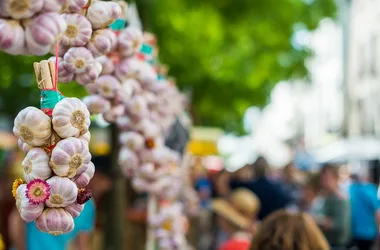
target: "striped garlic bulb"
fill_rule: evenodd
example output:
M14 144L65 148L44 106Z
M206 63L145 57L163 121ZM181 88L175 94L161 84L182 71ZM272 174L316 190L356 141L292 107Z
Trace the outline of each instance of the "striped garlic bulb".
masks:
M51 175L52 171L49 165L49 157L47 153L41 148L36 147L30 150L22 162L23 171L24 179L28 182L35 179L39 179L44 180L48 179Z
M50 186L50 196L48 200L46 201L46 205L49 207L55 208L60 207L66 207L75 202L77 198L78 193L78 189L74 182L69 179L64 177L54 176L52 177L46 181Z
M48 208L43 211L43 212L40 217L36 220L36 226L40 231L45 232L46 232L55 236L60 235L71 232L74 228L74 222L73 218L69 212L62 208Z

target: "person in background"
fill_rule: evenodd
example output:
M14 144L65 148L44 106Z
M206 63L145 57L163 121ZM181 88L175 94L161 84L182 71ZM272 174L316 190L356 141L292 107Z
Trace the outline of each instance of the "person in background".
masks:
M368 250L372 249L377 237L378 231L378 227L380 220L380 202L377 196L377 186L365 180L365 178L361 178L358 176L353 176L353 182L350 187L351 218L351 223L352 235L353 241L356 247L360 250Z
M284 167L283 172L281 183L283 186L285 190L285 192L289 193L291 197L293 202L296 202L300 197L300 183L298 179L298 171L293 162L291 162Z
M268 216L263 222L253 238L251 245L250 250L330 250L328 243L320 230L312 218L307 213L290 212L286 210L279 210Z
M222 250L248 250L252 236L256 229L256 218L260 208L260 202L256 195L253 194L250 190L241 188L232 192L232 193L228 200L220 198L212 201L212 209L217 216L217 221L220 228L224 231L228 233L228 239L216 248Z
M321 185L325 192L325 201L323 207L323 216L317 221L330 245L333 250L345 249L345 247L348 243L350 239L350 230L351 232L350 223L350 205L349 201L342 192L339 186L339 169L337 166L326 164L321 171Z
M200 198L202 208L208 208L210 204L212 191L211 183L207 175L207 171L204 166L203 163L202 159L199 155L197 158L196 156L194 160L193 171L193 179L195 188Z

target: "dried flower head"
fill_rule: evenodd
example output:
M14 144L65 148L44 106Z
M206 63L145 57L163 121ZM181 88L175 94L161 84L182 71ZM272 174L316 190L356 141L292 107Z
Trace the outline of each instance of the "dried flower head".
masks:
M26 182L20 178L19 178L15 180L12 185L12 194L15 199L16 197L16 195L18 187L23 184L26 184Z
M49 199L50 195L50 186L46 181L39 179L34 179L34 180L28 183L27 185L26 192L26 196L29 200L30 203L37 205L45 202Z
M85 203L90 199L91 199L92 195L91 191L85 188L82 188L78 189L77 203L81 205Z

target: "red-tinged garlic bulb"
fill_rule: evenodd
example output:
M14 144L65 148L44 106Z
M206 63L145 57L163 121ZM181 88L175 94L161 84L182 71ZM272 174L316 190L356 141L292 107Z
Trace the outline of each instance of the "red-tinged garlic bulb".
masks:
M119 153L118 164L119 164L124 175L128 177L133 176L136 170L138 169L139 165L139 160L137 156L134 152L130 150L126 147L122 147Z
M69 49L64 56L64 65L68 71L75 73L82 73L88 71L92 66L94 62L94 59L91 52L87 49L83 47L75 47Z
M120 33L118 37L118 49L120 54L124 57L130 57L134 55L140 51L143 41L143 34L140 29L133 27L127 27L126 29L121 32Z
M87 71L83 73L77 74L75 78L76 82L82 85L84 85L92 83L98 78L102 71L102 66L99 62L95 61L88 71Z
M90 124L90 114L86 106L80 99L76 98L66 98L61 101L57 103L53 110L52 115L52 123L54 131L58 134L59 137L64 138L72 137L76 137L87 132L89 128Z
M122 12L120 5L114 2L109 2L99 1L91 4L89 8L86 16L91 23L94 30L95 29L99 29L108 27L111 24L117 19L121 16L121 10Z
M86 142L87 143L89 143L91 138L91 134L89 130L88 132L87 132L84 134L78 137L78 139L80 139Z
M109 29L99 29L94 32L90 40L87 45L87 49L88 49L93 53L94 57L96 57L104 55L110 52L113 47L115 47L117 40L115 33Z
M103 117L105 121L110 122L110 123L116 121L117 117L124 115L125 109L124 105L117 105L115 106L114 106L108 111L104 113L103 112Z
M48 207L56 208L61 207L65 207L69 205L74 203L76 201L78 193L78 189L74 182L69 179L64 177L54 176L52 177L46 181L50 186L50 195L49 199L45 202Z
M137 151L141 150L144 146L145 141L144 137L140 134L135 132L129 131L131 132L124 132L120 134L119 140L122 145L128 148L133 151Z
M138 96L134 96L131 100L127 102L127 109L129 113L136 116L141 117L147 116L149 111L148 106L148 105L145 98L141 96L137 95Z
M110 99L115 97L117 93L120 89L121 85L117 78L111 75L102 75L96 80L95 84L96 84L98 89L97 90L99 94L105 98Z
M76 185L80 188L86 187L90 182L90 181L93 177L95 172L95 167L93 163L91 162L90 162L87 167L86 171L79 175L73 178L72 179Z
M63 63L63 59L62 57L58 57L58 81L61 83L67 83L73 80L74 78L74 73L71 72L67 70ZM54 62L52 63L56 63L56 57L50 57L48 60Z
M0 50L2 50L10 54L16 55L23 54L25 45L25 34L24 30L18 21L12 20L10 20L0 19Z
M24 178L28 183L32 180L37 179L45 180L49 178L51 176L52 172L51 168L49 166L49 157L47 153L41 148L33 148L28 152L26 156L22 162L23 172Z
M64 209L62 208L46 208L41 215L35 222L38 229L43 232L46 232L55 236L65 234L71 232L74 228L74 221L72 215Z
M44 2L44 0L3 0L1 1L0 2L0 16L7 17L9 17L13 19L23 19L32 17L33 15L37 13L42 9Z
M38 204L32 204L26 196L26 190L27 192L26 184L22 184L17 188L16 197L16 206L21 217L25 222L29 222L33 221L39 217L43 211L44 207L44 203Z
M62 14L63 19L67 22L67 27L66 31L63 36L61 42L63 45L73 47L80 47L86 45L90 40L92 33L92 29L91 24L86 17L76 13L72 13L74 14Z
M44 0L44 4L42 10L42 12L57 12L55 13L61 12L61 11L65 4L67 4L69 0Z
M24 142L20 139L18 139L18 145L21 150L25 153L28 153L33 147Z
M51 122L50 117L40 110L34 107L27 107L19 112L14 121L13 133L18 137L24 142L32 146L42 146L50 139L51 133Z
M88 166L90 162L91 158L91 154L89 153L88 144L84 141L80 139L70 137L66 139L59 141L55 147L52 152L51 158L50 165L55 174L59 176L71 178L75 176L84 172Z
M110 75L114 72L115 68L114 64L111 59L110 59L106 56L99 56L101 57L97 57L96 60L97 61L102 64L102 70L101 74L104 75Z
M90 96L86 96L83 100L91 114L98 114L106 112L110 110L111 108L111 102L106 99L98 95L92 95Z
M69 214L70 212L70 215L74 218L78 217L83 210L85 205L86 204L82 204L74 203L64 208Z

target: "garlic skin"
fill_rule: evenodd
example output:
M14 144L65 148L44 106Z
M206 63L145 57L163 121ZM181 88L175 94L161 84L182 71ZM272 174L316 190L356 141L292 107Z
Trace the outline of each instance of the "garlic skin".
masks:
M32 17L33 15L37 13L42 9L44 2L44 0L2 0L0 3L0 16L7 17L11 17L11 19L24 19Z
M78 217L83 210L85 205L86 204L79 204L75 202L75 203L72 204L64 208L70 215L74 218Z
M26 196L26 184L23 184L18 187L16 194L16 206L19 212L21 217L25 222L29 222L33 221L39 217L42 213L44 208L44 204L37 204L39 205L32 204Z
M51 135L51 122L50 117L46 115L43 111L34 107L27 107L19 112L14 121L13 133L18 137L24 142L32 146L43 146L49 139Z
M65 207L69 205L74 203L76 201L78 193L78 189L74 182L67 178L56 176L52 177L46 181L50 186L51 187L50 192L50 196L46 203L47 206L53 208L61 207Z
M74 73L72 73L65 68L67 67L64 67L63 60L63 58L62 57L58 57L58 81L62 83L67 83L73 80L74 76ZM48 60L53 62L54 63L56 62L56 58L54 57L50 57Z
M87 14L86 16L91 23L94 30L95 29L99 29L108 27L111 24L117 19L121 16L121 9L120 5L114 2L109 2L100 1L92 3L88 9Z
M63 19L65 20L67 24L67 28L63 36L61 41L62 45L68 46L71 47L80 47L86 45L90 40L92 33L92 29L91 24L86 17L76 13L72 13L74 14L62 14Z
M44 3L42 10L42 12L56 12L56 13L61 11L63 6L70 0L45 0Z
M122 145L133 151L137 151L141 150L144 146L145 140L143 136L138 133L130 131L131 132L124 132L120 134L120 136L119 140Z
M77 186L77 187L81 188L85 187L89 184L91 179L93 178L95 171L95 167L93 163L91 162L90 162L85 172L77 176L72 179Z
M24 142L20 139L18 139L18 145L21 150L25 153L28 153L33 147Z
M64 60L64 65L69 72L78 73L82 73L87 71L91 69L93 62L94 64L94 59L91 52L87 49L83 47L74 47L69 49L66 53L63 58Z
M102 65L102 70L101 74L104 75L110 75L114 72L115 68L115 66L111 60L106 56L99 56L101 57L97 57L96 60L97 61Z
M94 57L96 57L104 55L110 52L112 48L116 45L117 41L117 39L115 33L109 29L99 29L94 32L88 44L87 45L87 49L88 49L92 52Z
M106 99L98 95L92 95L90 96L86 96L83 100L83 101L87 107L91 114L98 114L106 112L110 110L111 108L111 102Z
M52 115L52 123L54 131L62 138L76 137L87 132L89 128L90 124L90 114L86 106L80 99L76 98L66 98L61 101L57 103L53 110Z
M49 157L47 153L41 148L33 148L28 152L26 156L22 162L23 172L24 178L28 183L32 180L37 179L45 180L49 178L51 176L52 172L51 168L49 166Z
M98 78L102 71L102 66L99 62L95 61L88 71L87 71L83 73L77 74L75 78L76 82L82 85L86 85L87 84L92 83Z
M126 147L122 147L120 151L119 152L118 164L119 164L124 175L124 176L129 177L133 176L136 170L138 169L139 165L139 160L137 156L134 152L130 150Z
M74 222L73 218L69 212L62 208L48 208L43 211L43 212L40 217L36 220L36 226L40 231L45 232L46 232L55 236L60 235L71 232L74 228Z
M117 105L113 107L109 111L103 114L103 116L104 120L111 123L115 121L118 117L123 115L125 111L125 109L124 105Z
M25 33L23 28L18 21L13 20L9 20L1 19L0 17L0 50L2 50L10 54L15 55L23 54L25 50Z
M99 95L103 96L105 98L110 99L115 97L118 90L119 92L121 84L117 79L117 78L111 75L102 75L97 79L95 83L97 86Z
M136 54L140 51L143 41L143 35L140 29L133 27L127 27L126 29L121 32L120 33L118 37L118 49L120 53L123 57L130 57Z
M60 141L59 141L53 150L51 156L50 166L56 175L71 178L86 171L91 159L91 154L89 153L88 144L83 140L71 137Z

